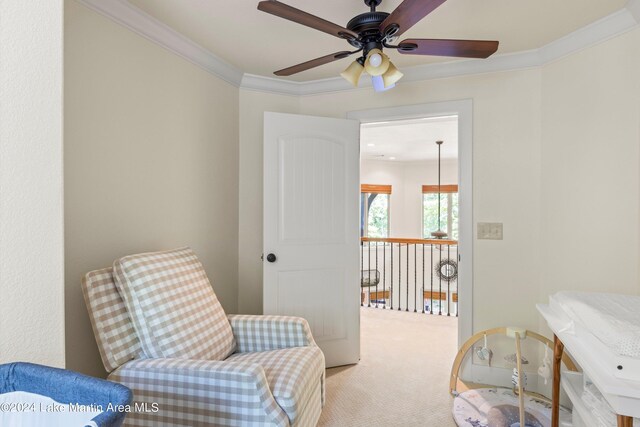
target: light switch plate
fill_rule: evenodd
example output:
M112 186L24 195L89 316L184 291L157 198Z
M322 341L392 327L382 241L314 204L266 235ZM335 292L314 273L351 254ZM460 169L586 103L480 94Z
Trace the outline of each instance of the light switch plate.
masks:
M477 238L480 240L503 240L503 223L490 223L479 222L477 225Z

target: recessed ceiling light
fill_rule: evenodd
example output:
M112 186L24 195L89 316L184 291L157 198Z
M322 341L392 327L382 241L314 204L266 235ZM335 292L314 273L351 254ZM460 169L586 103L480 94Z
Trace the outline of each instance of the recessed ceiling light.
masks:
M390 160L394 160L397 158L395 157L389 157Z
M376 145L372 143L370 143L366 145L369 147L373 147Z

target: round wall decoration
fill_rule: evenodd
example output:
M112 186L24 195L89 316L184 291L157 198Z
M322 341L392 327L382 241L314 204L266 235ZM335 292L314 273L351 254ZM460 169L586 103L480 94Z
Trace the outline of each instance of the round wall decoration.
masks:
M443 259L437 263L435 270L436 274L441 280L448 281L452 281L457 279L458 273L458 264L455 260L449 259Z

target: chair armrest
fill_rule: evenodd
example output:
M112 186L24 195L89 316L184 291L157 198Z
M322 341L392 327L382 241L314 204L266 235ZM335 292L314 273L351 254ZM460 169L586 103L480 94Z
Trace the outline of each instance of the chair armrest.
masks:
M237 345L236 352L240 353L251 352L257 352L294 347L311 346L315 344L308 322L304 318L297 317L266 315L229 315L228 318L235 336Z
M212 426L226 425L267 424L272 423L276 426L289 427L289 420L286 414L277 403L270 390L264 370L259 364L248 362L218 361L175 359L141 359L128 362L110 374L108 378L129 387L133 392L134 397L133 410L127 417L134 425L136 421L157 424Z

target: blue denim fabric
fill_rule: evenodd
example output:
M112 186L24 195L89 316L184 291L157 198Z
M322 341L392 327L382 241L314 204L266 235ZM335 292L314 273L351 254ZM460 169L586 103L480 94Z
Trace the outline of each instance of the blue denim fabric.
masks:
M0 365L0 394L17 391L27 392L49 397L57 402L66 404L70 403L84 405L100 405L106 410L92 420L100 427L120 427L125 420L126 412L107 411L108 404L117 405L127 405L131 403L133 396L131 390L120 384L80 374L72 371L28 363L19 362Z

